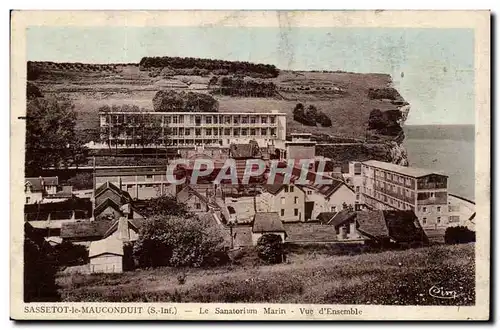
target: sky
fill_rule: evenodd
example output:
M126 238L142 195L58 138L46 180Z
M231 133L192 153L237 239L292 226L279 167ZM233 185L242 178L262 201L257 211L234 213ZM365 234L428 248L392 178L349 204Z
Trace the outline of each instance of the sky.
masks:
M369 72L387 73L392 75L395 86L412 107L406 125L447 124L474 124L474 31L470 29L366 28L236 27L60 27L36 26L27 29L27 59L33 61L100 63L139 62L143 56L172 56L195 57L245 61L277 65L278 69L295 70L339 70L364 73Z

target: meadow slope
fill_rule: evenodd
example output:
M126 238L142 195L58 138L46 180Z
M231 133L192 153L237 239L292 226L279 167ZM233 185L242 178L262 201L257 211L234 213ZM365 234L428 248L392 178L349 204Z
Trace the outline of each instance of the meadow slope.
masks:
M475 300L475 277L474 244L449 246L433 246L425 248L346 256L331 256L315 253L289 254L287 263L276 265L260 265L250 262L242 262L242 264L210 269L187 269L163 268L126 272L122 274L95 274L91 275L71 274L60 274L57 280L63 301L154 302L248 302L331 304L376 304L399 305L473 305ZM429 295L429 291L434 285L449 290L456 290L458 296L454 299L439 299ZM181 273L186 273L186 283L180 284L176 277Z
M391 85L391 76L384 74L364 74L340 72L313 72L281 71L278 77L265 80L272 81L278 86L279 94L272 98L263 98L215 96L220 105L220 111L226 112L245 111L251 112L277 110L288 114L288 131L322 133L343 137L364 138L369 114L372 109L397 110L400 106L389 100L370 99L367 92L371 88L383 88ZM33 81L41 90L44 95L66 96L72 100L79 115L78 129L90 129L98 127L98 108L105 105L122 104L137 105L145 109L152 110L152 99L157 91L167 89L186 90L207 93L207 86L210 76L185 76L179 75L165 78L149 76L147 71L140 71L137 65L115 65L113 71L92 72L80 71L75 67L68 66L67 70L48 68ZM328 115L332 121L332 127L309 127L293 121L292 110L298 102L308 105L314 105Z

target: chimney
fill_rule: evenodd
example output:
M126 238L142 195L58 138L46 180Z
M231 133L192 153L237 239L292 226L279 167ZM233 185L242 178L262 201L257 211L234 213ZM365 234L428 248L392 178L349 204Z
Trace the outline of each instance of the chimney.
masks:
M118 239L123 241L126 242L130 241L129 228L128 224L129 224L127 217L120 217L118 220L118 229L117 227L118 233Z

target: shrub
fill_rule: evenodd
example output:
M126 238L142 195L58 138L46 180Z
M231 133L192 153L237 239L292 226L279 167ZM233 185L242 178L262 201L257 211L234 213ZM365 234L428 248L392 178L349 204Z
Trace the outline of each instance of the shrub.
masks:
M80 172L82 173L77 173L74 177L68 178L67 183L77 190L92 189L93 187L93 175L92 173Z
M273 264L280 263L283 261L284 253L284 248L281 236L273 234L264 234L258 239L257 244L257 249L259 257L266 262Z
M27 82L27 100L31 100L39 97L43 97L43 95L39 89L36 85L30 82Z
M55 255L57 262L58 266L74 266L83 265L89 262L88 254L88 250L85 246L73 244L70 242L64 241L64 242L56 246L55 251Z
M43 302L58 301L59 297L55 280L56 270L56 265L53 248L44 240L43 236L39 235L35 231L27 222L25 226L24 251L24 277L23 290L25 302Z
M398 110L390 110L382 112L380 109L375 109L371 111L368 122L368 129L374 130L378 133L383 135L394 136L398 135L403 131L399 123L402 116L401 112Z
M470 230L465 226L459 226L455 227L450 227L446 229L445 234L445 243L448 244L460 244L464 243L475 242L475 232Z
M224 254L224 238L220 230L217 225L193 218L185 218L170 216L157 216L146 221L141 230L138 240L135 242L133 252L138 265L142 267L175 266L173 267L189 266L196 267L217 265L228 260L220 257Z
M393 88L384 88L376 89L370 88L368 92L368 97L371 99L385 99L396 100L400 98L400 96L397 90Z

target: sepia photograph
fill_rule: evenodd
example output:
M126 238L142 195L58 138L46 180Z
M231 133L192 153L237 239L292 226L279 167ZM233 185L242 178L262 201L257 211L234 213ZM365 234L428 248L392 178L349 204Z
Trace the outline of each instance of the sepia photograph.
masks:
M16 12L12 16L12 168L11 263L17 279L11 283L19 311L11 310L18 318L257 319L392 319L420 317L460 319L488 319L489 302L489 12L419 12L198 12L85 12ZM414 313L377 315L374 308L404 307ZM416 24L399 23L414 14ZM461 315L448 307L468 308Z

